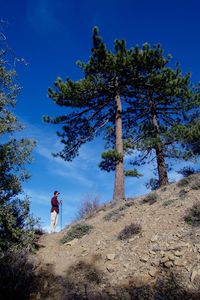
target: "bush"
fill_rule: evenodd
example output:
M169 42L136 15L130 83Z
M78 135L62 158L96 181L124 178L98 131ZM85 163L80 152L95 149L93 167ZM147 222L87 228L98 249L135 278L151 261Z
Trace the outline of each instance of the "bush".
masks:
M0 293L1 299L13 300L24 299L28 299L32 283L33 275L33 270L34 268L32 264L28 262L28 253L25 251L17 252L6 252L1 256L0 261Z
M131 237L140 233L141 231L141 225L136 223L131 223L130 225L126 226L125 227L119 234L118 237L118 239L122 240L127 239Z
M164 201L162 205L165 207L170 205L175 202L173 201L175 200L168 200Z
M152 193L148 194L143 200L143 203L149 203L151 205L156 202L158 202L156 201L160 198L159 197L156 193Z
M187 215L185 217L185 222L189 224L189 225L196 226L200 226L200 203L198 202L199 203L195 203L189 211Z
M193 169L195 168L189 167L184 167L184 168L178 171L177 173L181 174L183 177L187 177L194 174L198 173L198 170Z
M61 239L61 243L63 244L69 242L74 239L76 238L80 239L81 238L85 235L90 233L90 232L93 227L94 226L89 225L85 223L78 223L70 228L65 236Z
M199 175L194 175L192 176L191 176L181 179L177 184L178 187L184 187L188 186L192 189L196 190L200 189L200 180L198 176Z
M34 229L34 234L37 236L41 236L45 234L46 233L42 228L38 227Z
M179 195L179 196L181 199L185 199L186 196L188 192L187 191L183 189L184 190L180 190Z
M193 178L193 180L191 184L191 189L196 190L200 189L200 182L199 178Z
M128 205L124 205L120 206L120 207L116 209L111 211L104 216L104 220L106 221L110 221L111 220L116 222L120 217L124 216L124 210L128 208Z
M189 185L191 181L191 178L186 177L186 178L181 179L177 184L178 187L184 187Z
M86 217L86 216L91 215L98 209L100 205L99 206L100 199L98 195L88 195L90 194L86 195L82 201L78 210L77 216L77 220L79 220Z

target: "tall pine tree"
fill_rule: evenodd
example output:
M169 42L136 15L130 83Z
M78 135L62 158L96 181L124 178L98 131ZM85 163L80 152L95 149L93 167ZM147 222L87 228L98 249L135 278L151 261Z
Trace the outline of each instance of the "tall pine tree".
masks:
M84 72L84 78L75 82L69 79L65 81L58 78L55 84L55 89L49 89L49 96L57 105L71 108L73 111L69 112L65 115L54 118L48 117L44 117L44 121L56 124L63 124L62 131L57 134L61 137L61 141L64 145L64 148L58 155L65 160L71 160L76 156L81 145L91 140L96 136L103 131L106 135L107 131L112 127L114 136L114 146L111 152L115 162L115 182L113 198L115 202L124 198L124 178L123 145L123 133L124 131L122 122L123 118L123 102L126 96L131 96L129 89L130 78L136 78L134 61L139 53L127 49L124 41L115 40L115 53L108 50L102 40L98 33L98 29L94 27L93 34L93 42L92 55L87 63L78 62L78 64Z
M137 94L133 97L126 100L130 106L126 112L126 119L127 125L130 129L130 133L135 127L135 132L132 133L132 141L136 148L140 152L139 156L134 159L132 164L139 165L147 161L151 161L155 159L157 163L157 170L159 178L159 185L162 186L168 184L168 176L166 163L166 159L171 158L175 159L186 158L188 154L182 146L181 141L180 128L186 128L185 121L186 117L191 109L195 109L199 95L198 88L192 85L190 78L190 74L183 75L178 64L174 69L167 66L170 61L170 55L165 59L162 48L158 45L151 48L147 43L140 51L140 62L138 65L138 71ZM173 134L179 130L179 134ZM135 82L133 84L135 90Z

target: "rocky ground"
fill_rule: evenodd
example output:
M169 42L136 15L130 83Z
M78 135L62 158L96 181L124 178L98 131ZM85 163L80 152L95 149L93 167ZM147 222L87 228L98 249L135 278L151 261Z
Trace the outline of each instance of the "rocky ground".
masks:
M39 250L31 259L35 265L35 286L30 299L166 299L200 299L200 224L189 224L185 222L185 216L189 213L192 206L199 203L200 175L198 174L156 191L147 196L130 199L116 206L109 204L100 208L81 222L94 226L91 232L80 239L75 239L68 243L60 244L61 238L66 235L70 227L57 234L44 234L39 241ZM137 234L123 240L117 238L120 232L131 223L135 223L141 227L141 231Z

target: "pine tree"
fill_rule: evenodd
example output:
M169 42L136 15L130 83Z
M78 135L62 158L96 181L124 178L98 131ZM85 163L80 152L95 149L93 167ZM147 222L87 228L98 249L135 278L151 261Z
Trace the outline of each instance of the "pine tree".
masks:
M180 128L186 128L185 123L185 117L194 106L199 96L197 88L191 84L190 74L183 75L178 64L173 70L167 66L170 61L170 55L165 59L162 48L158 45L151 48L147 43L140 51L140 57L141 63L138 64L138 71L137 94L133 97L126 100L130 106L126 112L126 122L132 132L132 142L140 153L138 157L133 160L132 165L139 165L145 163L147 160L152 161L156 159L160 186L168 184L168 176L166 163L166 159L170 158L177 159L184 159L187 155L181 144ZM173 134L179 130L179 134ZM133 86L136 84L133 81ZM133 133L133 127L135 130Z
M49 96L57 105L71 108L73 111L61 116L55 118L45 117L44 121L56 124L63 124L62 131L57 133L64 145L64 149L58 154L63 159L68 161L72 159L76 156L81 145L92 139L102 132L106 136L108 131L112 128L114 144L108 155L110 154L112 167L115 169L115 183L113 199L117 201L124 198L124 187L123 136L125 129L123 126L123 102L126 96L131 96L129 89L129 82L131 77L135 78L135 67L133 61L137 59L138 52L131 50L127 50L124 41L115 40L115 53L108 50L99 35L98 28L95 27L93 31L93 45L91 57L87 63L78 62L84 73L84 78L75 82L69 79L65 81L58 78L55 84L55 90L49 88Z

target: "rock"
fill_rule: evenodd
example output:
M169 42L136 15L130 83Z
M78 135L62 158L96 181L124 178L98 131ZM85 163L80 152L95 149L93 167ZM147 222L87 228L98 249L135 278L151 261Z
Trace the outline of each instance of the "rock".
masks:
M154 266L159 267L160 263L159 260L155 260L151 262L151 265Z
M174 261L175 259L174 255L170 253L169 255L168 253L168 258L169 260Z
M36 296L36 300L40 300L41 299L41 295L39 291Z
M88 249L84 248L82 249L82 253L87 252Z
M176 236L179 238L181 238L181 234L177 233Z
M131 238L127 241L129 242L132 242L136 240L138 237L137 235L136 237Z
M113 266L111 265L109 265L105 268L107 269L109 273L113 273L114 271Z
M142 282L144 284L148 284L151 279L151 276L149 274L141 273L139 274L138 274L137 278L138 282Z
M72 246L76 244L78 240L76 237L75 239L74 239L71 241L65 244L65 245L70 246Z
M156 235L151 238L151 242L156 242L158 240L158 236Z
M129 268L130 264L125 264L127 263L123 264L123 267L127 269Z
M45 279L44 288L45 289L46 289L48 285L48 283Z
M164 266L168 268L172 267L173 266L173 262L172 261L168 261L164 263Z
M160 261L161 263L165 263L169 261L169 258L167 256L163 257Z
M96 244L98 247L101 243L101 241L99 239Z
M200 269L193 269L192 271L191 278L191 282L193 282L197 276L200 276Z
M120 246L119 246L117 247L116 248L117 251L122 251L124 249Z
M114 260L116 255L114 254L107 254L106 256L107 260Z
M182 259L178 259L174 261L174 265L177 266L178 266L182 267L186 265L186 261L180 260Z
M184 256L182 255L185 254L181 251L177 251L173 254L178 257Z
M155 255L155 252L151 250L149 250L149 254Z
M144 256L140 257L140 261L143 262L147 262L149 260L149 256L147 255L142 255Z
M87 252L85 252L80 255L83 257L84 257L88 255L90 253Z
M158 272L159 271L155 268L150 268L149 273L149 274L151 277L155 277Z

